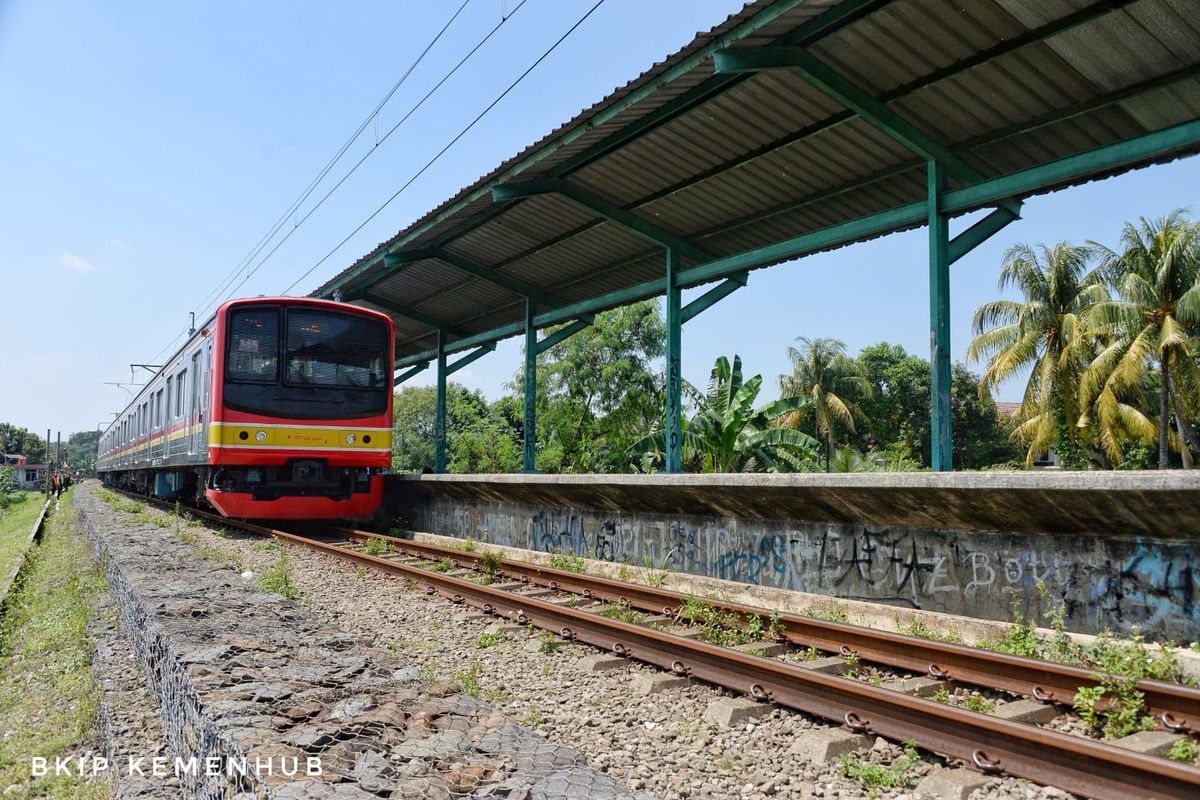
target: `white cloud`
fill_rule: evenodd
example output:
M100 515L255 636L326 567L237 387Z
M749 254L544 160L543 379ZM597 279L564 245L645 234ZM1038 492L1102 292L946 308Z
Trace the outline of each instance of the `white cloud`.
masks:
M97 268L95 264L75 254L63 252L58 258L58 263L70 269L80 272L86 272L95 271Z

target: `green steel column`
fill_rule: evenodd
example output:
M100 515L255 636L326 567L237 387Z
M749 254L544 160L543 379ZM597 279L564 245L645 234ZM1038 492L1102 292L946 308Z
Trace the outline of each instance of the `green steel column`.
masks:
M442 473L447 472L446 433L446 388L447 374L446 351L446 332L439 328L437 338L437 373L436 396L435 429L435 472Z
M666 290L666 388L665 472L670 473L682 472L681 373L681 347L682 325L681 291L677 284L676 277L680 267L679 254L674 248L668 248L667 253Z
M931 465L934 472L952 471L951 386L950 332L949 241L948 215L942 209L942 196L945 190L946 177L943 166L931 160L928 165L929 263L931 361Z
M538 351L537 330L534 320L536 308L533 298L526 298L525 339L524 351L525 355L524 378L524 420L523 424L524 440L524 471L531 472L536 470L537 442L536 390L537 386L537 357Z

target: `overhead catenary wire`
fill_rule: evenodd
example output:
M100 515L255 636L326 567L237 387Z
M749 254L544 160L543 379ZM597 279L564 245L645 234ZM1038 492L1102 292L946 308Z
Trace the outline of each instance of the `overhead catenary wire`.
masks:
M303 204L373 121L377 123L379 113L405 82L471 1L464 0L457 9L356 129L301 193L282 214L250 251L218 285L213 291L206 295L197 308L197 315L201 316L221 294L270 242L287 221ZM295 223L293 230L301 223Z
M395 192L324 256L311 266L281 293L286 295L339 250L386 208L433 165L501 101L595 12L606 0L598 1L564 33L515 80L493 100L465 127L457 134L414 174Z
M353 133L295 200L283 213L256 244L198 305L193 312L197 317L202 317L231 282L238 276L272 239L283 225L309 197L368 126L377 119L380 112L466 7L472 0L465 0L367 116ZM155 364L162 357L170 353L173 347L186 335L187 331L181 331L148 361ZM501 22L482 41L487 40L527 0L523 0L511 13L502 17ZM481 42L470 51L469 56L479 49ZM244 284L244 279L232 291ZM443 77L438 86L446 81ZM412 114L411 109L404 119ZM398 123L389 134L398 128ZM382 142L377 140L375 148ZM373 147L368 154L375 152ZM345 181L345 176L338 185ZM298 222L292 230L299 226Z
M376 146L365 153L359 160L294 226L230 291L229 296L233 294L268 261L302 224L308 220L357 170L361 165L375 153L377 148L389 138L419 109L480 49L489 41L496 32L523 7L528 0L522 0L512 10L502 17L500 21L397 122L381 137L377 137Z

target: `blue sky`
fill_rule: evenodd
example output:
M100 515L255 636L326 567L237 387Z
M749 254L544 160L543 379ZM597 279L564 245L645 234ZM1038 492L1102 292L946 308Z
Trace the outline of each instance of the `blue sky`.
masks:
M261 0L254 3L48 2L0 2L0 171L0 275L3 279L5 347L0 348L0 418L40 431L93 429L126 403L126 391L105 381L129 382L129 363L151 360L187 326L188 315L241 261L362 121L461 3L415 1L342 4ZM473 0L331 174L336 178L369 149L373 156L238 289L238 296L279 293L325 256L591 7L595 0L526 0ZM293 290L305 293L462 187L741 7L737 0L607 0L584 24L436 164ZM688 325L684 336L684 377L701 384L716 355L736 353L771 385L787 367L785 348L797 336L839 336L852 350L885 339L927 356L928 321L924 230L898 235L752 274L750 285ZM953 353L963 357L973 308L994 296L1001 252L1014 241L1115 240L1123 220L1194 205L1200 162L1195 159L1029 200L1024 217L953 267ZM511 340L455 377L495 398L520 364L520 342ZM506 13L513 13L495 37L391 138L376 148L376 141ZM1000 399L1017 399L1020 387L1009 384ZM323 187L284 228L310 209Z

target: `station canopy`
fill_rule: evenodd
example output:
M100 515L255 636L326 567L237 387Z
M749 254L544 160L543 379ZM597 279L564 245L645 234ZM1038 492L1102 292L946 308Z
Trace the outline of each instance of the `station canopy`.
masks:
M765 0L752 3L384 242L314 292L385 312L397 323L397 368L434 359L439 328L448 352L468 350L526 331L527 302L536 328L570 322L584 326L595 312L666 293L666 251L676 254L675 285L683 288L720 281L706 296L714 301L745 283L750 270L928 223L933 162L945 168L948 182L937 196L940 214L959 215L983 208L995 209L949 243L951 261L1019 215L1021 198L1192 153L1200 148L1200 15L1193 0L953 0Z

